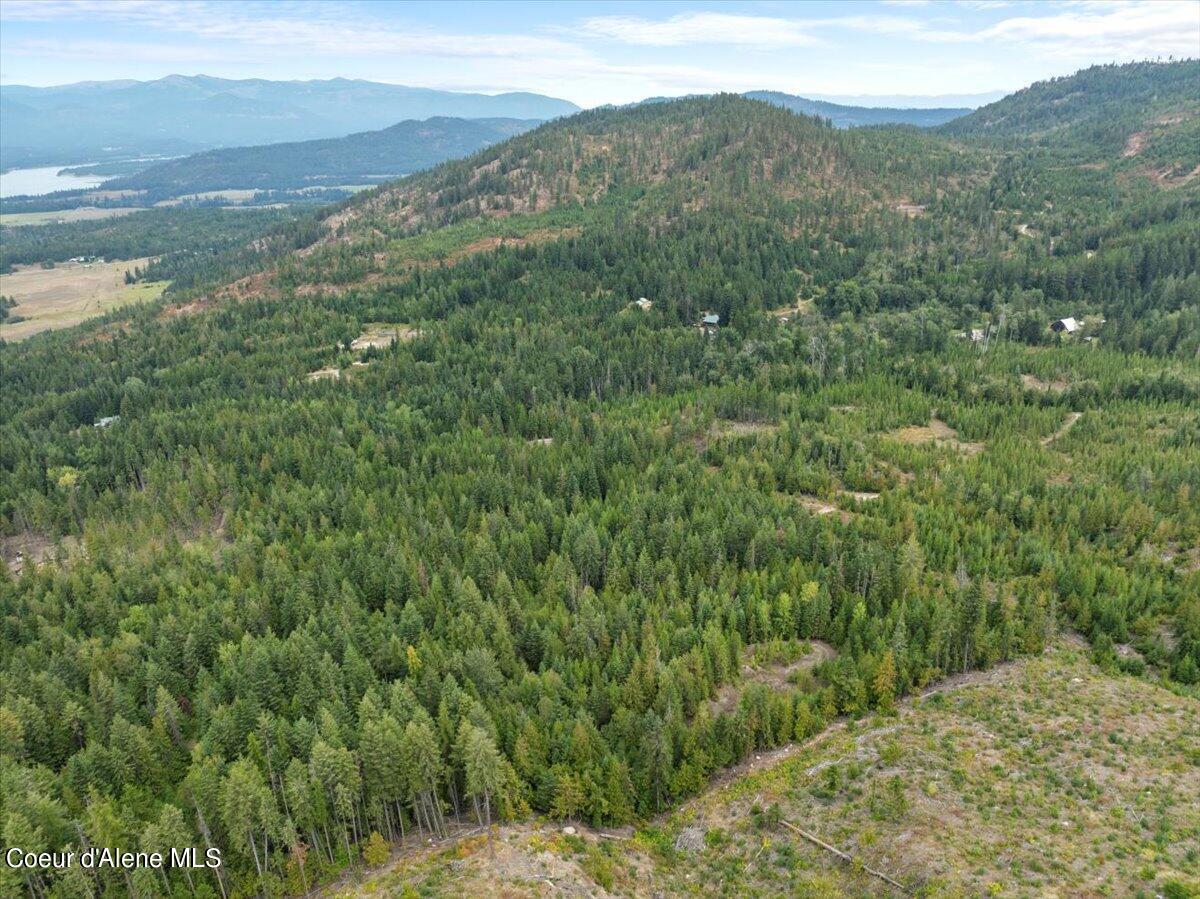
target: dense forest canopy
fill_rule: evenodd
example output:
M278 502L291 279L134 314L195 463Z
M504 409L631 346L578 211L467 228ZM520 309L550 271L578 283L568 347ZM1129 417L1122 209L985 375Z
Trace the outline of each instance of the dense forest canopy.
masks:
M467 119L436 117L425 120L408 120L377 131L366 131L338 138L221 149L158 163L128 176L106 182L104 189L121 190L132 189L180 195L232 188L293 189L324 185L373 184L423 170L447 159L458 158L534 127L538 121L505 118Z
M373 838L443 832L449 818L520 818L532 813L613 825L662 811L748 752L812 735L838 715L859 715L945 676L1040 650L1064 626L1085 635L1098 662L1196 693L1200 679L1200 181L1143 172L1101 140L1088 163L1066 165L1050 138L1013 149L901 128L847 130L743 97L723 96L580 113L283 227L262 255L198 269L161 302L0 349L0 526L8 573L0 573L0 836L23 847L213 845L226 852L224 871L96 875L114 895L300 893L356 859ZM784 690L739 681L746 653L789 662L807 640L830 644L832 657ZM56 896L88 895L93 879L0 871L4 889ZM1190 161L1184 117L1145 139L1176 170ZM1114 70L1186 94L1191 63ZM1048 325L1070 315L1083 324L1064 338Z

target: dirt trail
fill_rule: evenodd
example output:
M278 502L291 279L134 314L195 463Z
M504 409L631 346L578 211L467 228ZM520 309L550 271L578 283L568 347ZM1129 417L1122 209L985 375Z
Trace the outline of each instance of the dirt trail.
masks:
M495 835L497 859L485 865L489 882L500 884L513 881L526 883L536 894L601 897L611 895L578 869L576 863L549 851L534 851L522 841L533 834L552 839L564 830L562 823L529 821L497 825ZM376 894L380 884L389 883L376 877L395 877L400 870L416 871L421 859L460 843L483 840L482 830L466 819L452 823L454 833L443 841L420 840L411 834L404 845L394 845L390 860L383 866L364 873L361 869L346 871L333 883L316 891L325 897ZM771 769L802 751L822 744L845 732L850 719L841 717L807 740L790 743L776 749L752 753L736 765L717 771L700 794L646 823L664 825L681 814L697 813L703 818L705 809L716 793L742 777ZM979 685L1003 683L1022 674L1029 657L998 664L992 668L956 674L930 685L925 691L905 697L898 704L902 711L937 693L945 693ZM574 832L588 840L628 840L636 830L631 826L596 830L580 823L573 823ZM813 650L797 662L814 664L836 656L836 650L827 644L812 640ZM1065 634L1045 652L1064 646L1079 648L1084 642L1072 634ZM863 732L856 744L893 729L893 725ZM374 889L362 890L364 876L376 881ZM482 858L482 843L468 854L475 859ZM825 762L809 773L823 769Z
M1048 446L1066 434L1076 423L1081 417L1083 413L1077 412L1070 412L1063 424L1052 434L1042 438L1041 443L1044 446Z

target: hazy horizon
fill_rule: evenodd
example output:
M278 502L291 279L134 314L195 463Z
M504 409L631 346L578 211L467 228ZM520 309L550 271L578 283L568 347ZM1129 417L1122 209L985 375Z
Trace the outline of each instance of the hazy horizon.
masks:
M109 4L86 0L7 0L0 9L0 85L46 87L89 81L126 80L150 81L185 70L233 79L312 80L340 77L440 90L483 93L531 92L565 99L582 107L633 102L649 97L768 90L852 105L979 105L1040 80L1065 75L1093 64L1194 55L1200 44L1200 20L1194 4L1119 0L1068 5L880 0L844 3L596 2L556 5L529 3L412 5L392 3L224 3L146 1L135 4Z
M906 108L975 107L987 104L1007 95L1010 91L997 90L974 93L913 94L829 94L798 88L784 91L773 87L749 88L738 93L752 93L758 91L780 92L815 100L843 105L883 108ZM35 90L47 90L93 86L125 84L144 84L173 79L209 79L234 82L265 81L284 83L312 83L342 81L382 84L413 89L496 96L512 93L538 93L531 91L486 91L448 90L379 79L363 78L348 78L338 75L305 79L243 78L200 71L192 73L174 72L152 79L117 78L111 79L93 79L47 84L12 83L0 82L0 87L9 89L24 88ZM671 99L686 96L687 94L665 95ZM639 102L651 98L647 96L630 102ZM567 97L553 97L573 102ZM710 91L703 94L719 93L722 91Z

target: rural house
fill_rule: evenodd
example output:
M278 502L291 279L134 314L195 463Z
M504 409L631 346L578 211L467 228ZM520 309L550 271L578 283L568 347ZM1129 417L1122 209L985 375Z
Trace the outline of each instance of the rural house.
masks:
M1057 320L1050 325L1051 330L1057 333L1073 333L1079 329L1079 323L1075 318L1071 317L1061 319Z

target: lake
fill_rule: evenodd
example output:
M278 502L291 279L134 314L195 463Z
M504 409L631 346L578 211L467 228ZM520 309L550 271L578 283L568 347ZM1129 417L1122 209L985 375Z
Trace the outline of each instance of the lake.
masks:
M49 166L32 168L16 169L0 174L0 198L22 195L42 195L58 191L96 187L111 176L75 176L58 174L64 166Z

